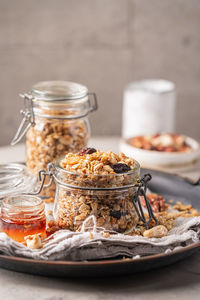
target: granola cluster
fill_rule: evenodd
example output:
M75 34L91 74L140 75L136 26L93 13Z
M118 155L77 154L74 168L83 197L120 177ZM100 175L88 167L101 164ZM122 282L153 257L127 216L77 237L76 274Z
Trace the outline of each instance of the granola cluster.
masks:
M138 218L133 204L131 198L136 188L131 187L118 190L114 187L122 187L131 184L136 183L139 177L139 166L133 159L126 157L122 152L118 155L111 151L107 152L96 151L94 148L92 152L88 148L76 154L68 153L60 162L61 170L57 177L66 183L73 185L74 188L69 188L59 185L57 195L57 208L56 217L57 223L60 228L66 228L74 231L79 230L82 224L90 215L95 215L97 222L97 226L110 230L114 230L120 232L124 232L136 225ZM90 188L104 188L104 190L100 189L94 190ZM86 187L86 189L80 189L75 187Z
M26 138L26 148L27 166L31 171L37 175L39 170L43 169L47 170L48 163L53 162L59 157L69 152L76 152L85 147L88 141L88 130L87 125L84 120L78 119L70 120L43 118L36 117L35 122L35 126L31 126L27 133ZM43 192L49 196L54 196L55 192L55 183L47 190ZM47 114L53 114L52 110ZM53 112L58 115L58 112ZM64 114L61 111L60 114Z
M134 163L135 163L134 159L128 157L122 153L118 155L111 151L107 152L103 152L98 150L97 151L93 148L86 148L76 154L68 153L65 157L60 163L61 167L68 171L86 174L107 175L111 174L122 173L130 171L134 169ZM93 149L91 154L89 149ZM125 170L122 169L123 166Z

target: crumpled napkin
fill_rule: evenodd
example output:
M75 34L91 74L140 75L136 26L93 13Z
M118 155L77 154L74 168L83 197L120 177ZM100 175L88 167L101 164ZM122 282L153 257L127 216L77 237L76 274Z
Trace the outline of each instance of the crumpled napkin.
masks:
M165 252L174 251L179 248L200 241L200 217L182 218L177 218L175 221L175 226L169 232L167 236L160 238L146 238L142 236L131 236L120 234L111 234L108 238L104 236L104 230L100 228L96 227L96 221L94 216L90 216L92 217L94 225L89 232L86 226L87 219L83 224L81 232L73 232L66 230L60 230L47 239L42 249L36 249L32 250L19 243L16 242L11 239L4 233L0 233L0 253L6 255L17 256L35 259L46 260L69 260L73 261L90 260L112 258L119 256L126 256L131 257L149 255Z

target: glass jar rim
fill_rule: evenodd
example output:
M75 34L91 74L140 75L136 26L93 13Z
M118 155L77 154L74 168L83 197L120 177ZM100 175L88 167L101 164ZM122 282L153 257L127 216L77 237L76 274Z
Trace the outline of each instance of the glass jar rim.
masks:
M110 190L108 191L115 190L123 190L131 188L136 187L137 183L140 178L140 167L139 163L135 160L135 165L136 167L132 170L128 172L121 173L107 174L88 174L73 172L66 170L60 166L60 162L64 156L62 156L53 164L49 164L49 169L56 183L56 184L70 188L78 189L83 190L93 190L97 191ZM77 183L77 178L79 179Z
M75 100L79 100L87 96L88 95L88 91L87 87L81 84L69 81L42 81L37 83L32 87L30 94L34 97L33 98L34 101L43 101L47 102L56 101Z
M54 165L56 169L60 170L66 173L66 174L73 175L93 176L101 177L104 176L106 178L113 177L113 175L118 177L126 175L133 175L137 169L138 170L140 167L140 165L135 159L133 164L137 166L132 170L127 172L122 173L106 174L93 174L95 173L86 174L79 172L74 172L66 170L62 167L60 165L60 161L66 156L64 155L63 155L56 160L55 165Z
M37 177L30 172L24 164L16 163L8 163L6 164L0 164L0 199L1 199L12 194L17 194L24 192L28 190L29 192L33 191L37 184Z
M20 209L27 212L38 208L42 205L44 205L44 201L38 196L32 195L19 194L15 193L17 194L12 194L8 196L3 199L2 204L4 207L5 208L11 208ZM9 201L11 201L15 200L15 198L20 201L20 199L24 199L32 205L22 205L22 201L21 204L9 203Z

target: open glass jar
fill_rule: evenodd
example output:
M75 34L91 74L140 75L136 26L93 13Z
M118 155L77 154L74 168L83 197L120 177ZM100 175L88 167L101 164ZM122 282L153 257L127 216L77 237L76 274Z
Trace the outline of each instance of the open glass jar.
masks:
M31 91L27 94L21 95L24 99L24 103L25 107L22 113L24 117L20 126L11 144L13 145L17 143L26 132L26 158L27 166L36 176L41 169L47 170L48 163L53 162L59 157L69 152L77 152L81 149L86 146L90 135L90 128L88 120L88 114L97 109L97 101L95 93L89 93L87 87L76 83L64 81L46 81L44 82L40 82L33 86ZM52 186L42 193L47 196L54 196L55 192L55 185L50 185ZM93 96L94 104L91 103L90 99L90 95Z
M25 237L29 235L33 235L39 233L44 236L46 232L46 227L45 206L43 200L38 197L34 196L18 194L13 194L3 199L2 203L0 219L0 230L6 233L10 237L16 241L23 242Z
M0 204L4 197L8 197L10 195L18 193L33 192L37 189L37 177L29 171L25 165L16 163L10 163L6 164L1 164L0 167Z
M54 206L54 217L59 227L75 231L79 231L83 223L89 216L94 215L98 226L108 230L113 230L119 232L125 232L137 225L138 219L132 199L133 195L137 188L133 186L138 182L140 174L140 166L136 161L133 170L129 172L120 174L101 175L74 173L67 171L60 166L61 158L57 160L52 169L53 176L56 183L56 194Z

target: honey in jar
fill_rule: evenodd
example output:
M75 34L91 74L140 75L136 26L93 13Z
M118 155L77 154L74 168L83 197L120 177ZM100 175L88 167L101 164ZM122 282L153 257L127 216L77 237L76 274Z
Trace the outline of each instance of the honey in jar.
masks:
M18 242L24 242L24 236L31 235L39 233L44 236L46 233L46 227L45 206L43 200L38 197L34 196L24 195L18 194L20 195L15 195L7 197L8 198L3 199L2 204L1 213L0 226L1 232L5 232L9 237Z

